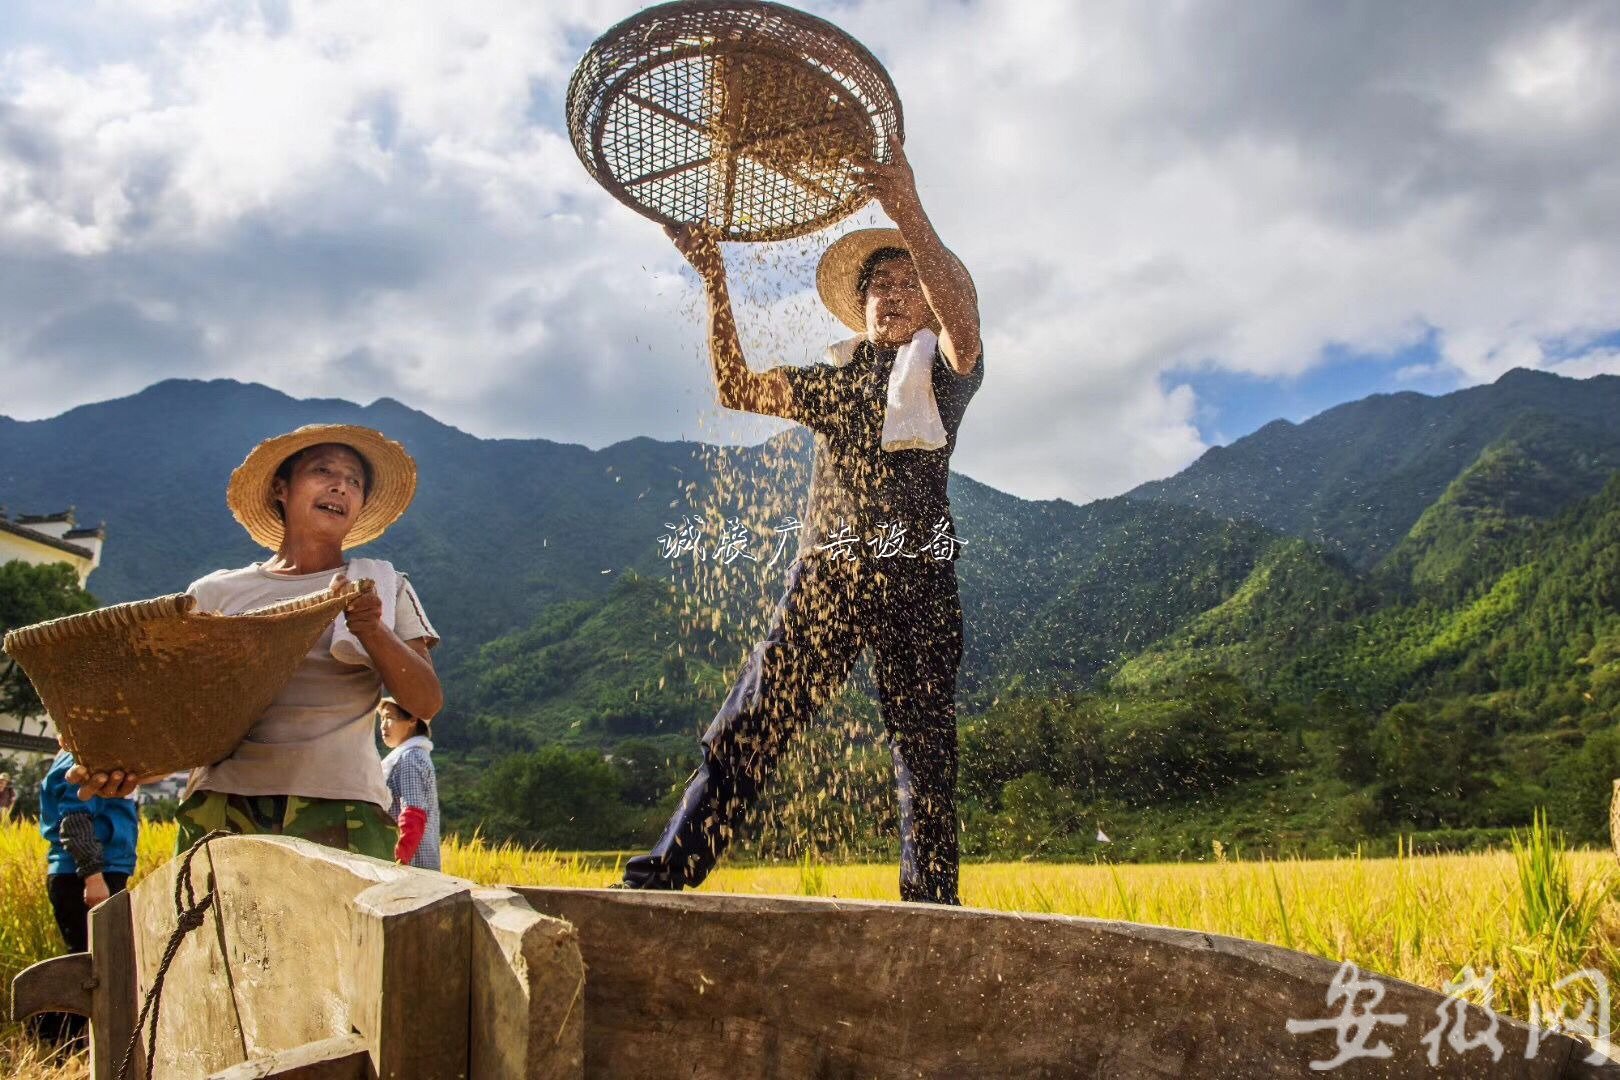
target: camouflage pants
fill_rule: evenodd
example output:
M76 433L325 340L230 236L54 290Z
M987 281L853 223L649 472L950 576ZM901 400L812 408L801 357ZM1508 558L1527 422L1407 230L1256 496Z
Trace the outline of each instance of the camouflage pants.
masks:
M398 828L381 806L361 801L316 799L293 796L251 796L200 791L183 801L177 809L178 834L175 854L183 853L212 829L247 835L286 835L387 861L393 861Z

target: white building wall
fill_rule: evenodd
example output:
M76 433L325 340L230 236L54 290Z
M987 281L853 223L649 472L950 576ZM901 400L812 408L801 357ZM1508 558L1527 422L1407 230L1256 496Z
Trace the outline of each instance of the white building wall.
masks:
M102 541L95 539L94 557L86 558L71 554L49 544L38 542L8 531L0 530L0 563L17 560L33 565L48 565L52 563L65 563L73 567L82 587L99 562L99 555ZM69 541L77 546L90 548L89 544L78 541Z

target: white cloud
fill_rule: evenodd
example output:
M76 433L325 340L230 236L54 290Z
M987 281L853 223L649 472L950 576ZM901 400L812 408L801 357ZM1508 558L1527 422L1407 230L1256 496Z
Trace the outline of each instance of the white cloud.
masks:
M1574 378L1587 378L1599 375L1620 375L1620 349L1594 349L1575 359L1556 363L1549 368L1558 374Z
M1025 497L1111 495L1185 465L1202 450L1192 392L1175 374L1196 368L1289 378L1322 361L1324 348L1388 354L1433 339L1439 358L1408 373L1475 383L1522 364L1573 374L1614 371L1614 350L1591 347L1620 322L1620 13L1600 3L1348 6L864 0L816 6L881 55L903 94L910 152L932 217L977 274L986 318L987 380L964 425L958 468ZM758 438L776 425L722 415L711 403L692 281L657 230L592 185L561 130L561 101L572 65L591 38L637 5L627 2L269 3L145 1L108 8L22 3L0 48L0 412L34 417L173 375L232 375L302 394L393 395L481 435L540 435L600 445L633 435ZM756 359L807 360L837 332L809 292L814 242L731 252L746 338Z

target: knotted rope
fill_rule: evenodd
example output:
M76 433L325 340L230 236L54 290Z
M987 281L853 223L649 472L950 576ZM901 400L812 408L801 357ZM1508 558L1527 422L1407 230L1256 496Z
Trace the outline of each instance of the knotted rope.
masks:
M222 830L213 830L198 840L183 854L175 885L175 904L177 924L168 941L156 975L144 998L140 1012L117 1073L117 1080L128 1080L133 1065L135 1052L141 1041L142 1030L150 1024L145 1049L145 1079L152 1080L159 1018L159 1005L165 978L181 943L188 934L201 926L216 897L215 884L210 876L209 889L200 902L196 900L191 873L191 863L196 854L212 840L229 834Z

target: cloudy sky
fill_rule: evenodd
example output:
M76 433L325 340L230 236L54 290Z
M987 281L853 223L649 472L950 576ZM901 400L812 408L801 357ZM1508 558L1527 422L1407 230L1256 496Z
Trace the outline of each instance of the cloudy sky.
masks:
M981 286L988 377L964 424L957 469L1025 497L1099 498L1184 467L1208 446L1375 391L1447 392L1526 365L1583 377L1620 368L1620 4L1475 1L1343 4L1182 0L867 0L805 4L867 42L896 79L924 204ZM394 397L481 436L539 436L600 446L628 437L758 439L775 428L720 414L707 385L692 279L656 227L605 196L582 170L562 130L561 99L573 64L596 34L640 5L613 0L248 2L6 0L0 31L0 414L35 419L174 377L255 379L299 396ZM807 360L836 335L808 292L819 239L773 249L729 248L755 366Z

